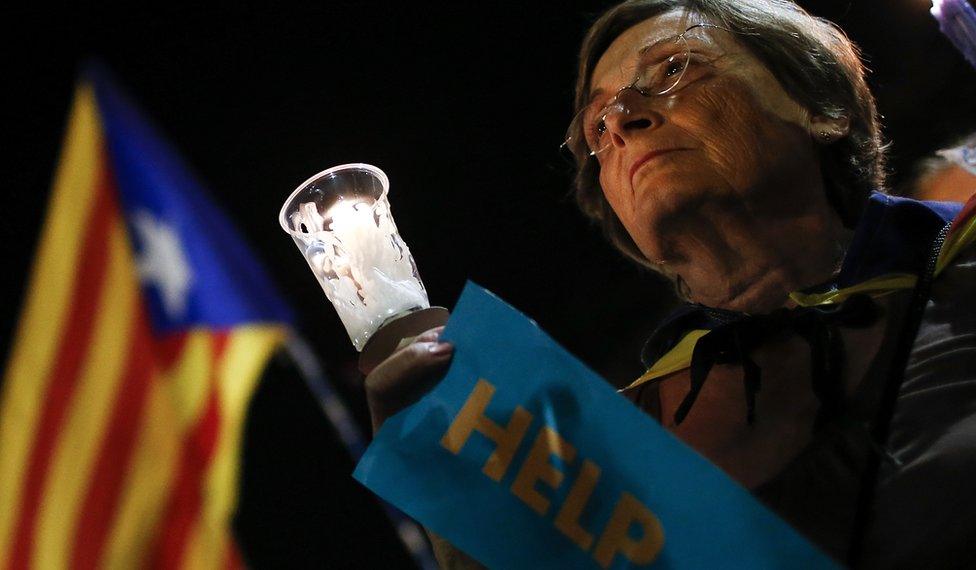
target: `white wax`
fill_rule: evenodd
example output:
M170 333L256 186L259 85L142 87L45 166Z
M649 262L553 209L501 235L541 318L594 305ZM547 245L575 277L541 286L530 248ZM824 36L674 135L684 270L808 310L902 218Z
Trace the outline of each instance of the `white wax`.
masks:
M329 299L335 307L356 349L361 351L368 340L384 321L393 316L412 309L429 307L429 302L408 247L400 237L389 212L389 205L385 197L374 205L340 201L322 217L313 203L302 204L292 220L294 228L300 232L303 223L308 233L294 233L294 238Z

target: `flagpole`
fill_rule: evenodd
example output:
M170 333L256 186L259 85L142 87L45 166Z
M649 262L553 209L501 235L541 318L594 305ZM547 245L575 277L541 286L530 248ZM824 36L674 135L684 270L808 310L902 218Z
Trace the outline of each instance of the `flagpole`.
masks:
M338 433L340 439L354 461L358 461L365 451L368 443L345 404L333 388L315 354L307 342L299 335L292 331L285 343L285 349L296 365L307 386ZM438 566L420 525L386 502L380 500L401 541L420 568L424 570L438 570Z

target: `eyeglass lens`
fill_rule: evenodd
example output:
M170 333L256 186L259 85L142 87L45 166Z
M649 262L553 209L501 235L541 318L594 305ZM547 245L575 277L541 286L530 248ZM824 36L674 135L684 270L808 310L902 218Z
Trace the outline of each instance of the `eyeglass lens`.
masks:
M590 155L595 155L607 150L612 143L607 123L608 118L614 113L629 114L631 109L627 102L634 97L625 97L631 90L645 97L661 96L674 91L684 76L690 60L690 48L683 34L639 50L634 80L629 84L619 89L609 101L596 101L579 112L571 123L567 139L568 143L581 134L586 142Z

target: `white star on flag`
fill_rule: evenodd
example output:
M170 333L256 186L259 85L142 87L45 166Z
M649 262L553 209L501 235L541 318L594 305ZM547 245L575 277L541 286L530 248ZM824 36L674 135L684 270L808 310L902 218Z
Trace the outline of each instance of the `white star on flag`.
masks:
M186 309L187 293L193 280L193 274L184 254L178 234L172 227L145 210L140 210L134 214L132 221L138 234L142 249L137 261L139 275L144 285L156 286L167 314L170 318L182 317Z

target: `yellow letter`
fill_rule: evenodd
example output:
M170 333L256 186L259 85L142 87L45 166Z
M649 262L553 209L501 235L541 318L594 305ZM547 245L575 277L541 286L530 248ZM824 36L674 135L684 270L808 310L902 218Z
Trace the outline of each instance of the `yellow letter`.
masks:
M594 551L594 558L602 568L608 568L616 552L620 552L634 564L648 564L655 559L663 546L664 540L663 530L656 516L632 494L623 492L605 529ZM636 541L629 536L629 529L635 521L643 527L642 537Z
M503 428L484 415L485 410L495 391L494 386L484 379L479 379L473 391L442 438L441 445L453 453L458 454L465 444L473 430L477 430L496 444L496 448L484 465L482 470L485 475L497 482L503 477L532 420L532 415L520 405L516 407L507 427Z
M573 446L560 437L558 433L545 425L540 431L528 455L522 465L511 488L512 492L540 515L545 515L550 505L550 501L537 492L534 488L535 482L541 479L554 489L558 488L565 476L549 462L550 455L555 455L569 463L574 460L576 451Z
M579 519L592 493L601 472L601 468L587 458L583 463L579 474L554 521L556 528L568 537L584 551L588 551L593 544L593 536L579 525Z

